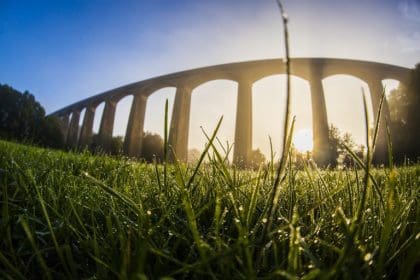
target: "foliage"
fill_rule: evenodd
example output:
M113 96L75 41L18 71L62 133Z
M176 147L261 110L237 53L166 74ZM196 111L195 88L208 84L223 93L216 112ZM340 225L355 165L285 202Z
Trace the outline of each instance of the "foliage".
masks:
M113 136L110 142L110 148L109 153L112 155L120 155L123 153L123 149L124 139L122 136L115 136L114 138Z
M194 149L189 149L188 152L188 156L187 156L189 164L190 163L195 163L199 160L201 153L198 149L192 148Z
M254 149L256 150L252 150L249 159L250 163L250 167L255 170L259 168L260 166L266 162L266 159L264 155L260 150L261 149Z
M406 157L416 162L420 156L420 146L417 142L420 137L420 64L417 64L415 68L409 71L410 73L407 84L400 84L399 88L391 92L388 98L389 107L391 116L391 127L394 158L397 162L402 162Z
M166 277L178 279L250 279L254 278L279 279L408 279L415 276L415 266L420 256L419 219L420 165L390 169L326 171L308 168L304 171L286 170L271 230L262 238L264 226L267 222L269 197L275 178L275 170L268 168L256 172L242 171L226 166L223 157L209 157L210 162L203 166L168 165L166 169L161 165L141 164L125 159L119 160L104 156L93 156L87 153L75 154L41 149L0 141L0 194L1 198L0 247L0 276L6 279L44 278L49 279L157 279ZM371 188L362 175L367 170L371 178ZM213 146L213 152L218 154L217 148Z
M163 141L162 137L158 134L156 134L149 132L145 132L143 137L142 148L142 155L141 157L147 162L152 162L155 160L159 162L161 162L163 158Z
M347 132L343 134L338 128L331 124L329 129L330 151L331 159L332 157L331 167L337 167L337 165L341 165L344 167L351 167L355 166L355 163L352 156L351 156L346 148L354 151L359 158L363 159L364 155L364 146L362 145L357 146L353 139L351 134Z
M60 131L59 122L55 117L45 117L45 110L35 99L33 95L26 91L23 94L7 85L0 85L0 138L35 143L49 147L60 148L64 147L64 143L62 135Z
M310 151L304 152L297 150L293 145L291 153L292 155L292 161L294 164L294 168L296 168L298 170L303 170L312 157L312 153Z

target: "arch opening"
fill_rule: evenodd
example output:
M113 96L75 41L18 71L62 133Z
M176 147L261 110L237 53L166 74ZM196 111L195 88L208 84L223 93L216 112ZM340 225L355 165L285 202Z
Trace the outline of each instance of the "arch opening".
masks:
M281 152L282 143L286 101L286 80L287 76L283 74L279 74L266 77L255 82L253 88L253 149L260 149L267 159L271 159L271 149L273 149L274 159L278 159ZM299 134L301 136L294 140L296 148L302 151L312 149L312 113L309 83L302 78L295 76L291 76L291 117L296 116L295 131L295 135ZM272 148L270 146L269 136L272 142ZM309 133L309 137L304 137Z
M374 121L369 85L364 81L354 76L340 74L329 76L323 79L323 83L329 126L333 125L335 127L342 133L340 134L348 133L350 134L356 145L365 145L366 141L366 132L363 99L363 91L366 95L366 103L370 122L368 125L371 127Z
M164 135L165 107L166 100L168 100L168 130L169 128L172 115L172 110L175 97L176 88L172 87L165 87L154 92L148 97L147 102L145 115L144 128L144 132L152 133L160 135L163 139Z
M65 138L66 143L69 144L69 138L71 123L73 117L73 113L72 111L69 115L68 113L68 121L66 127Z
M100 124L103 114L105 103L103 100L98 106L96 106L94 117L93 128L93 135L97 135L99 132Z
M132 103L133 97L132 95L128 95L120 99L116 105L115 117L114 120L113 131L112 136L115 137L122 137L123 140L125 137L127 125Z
M400 83L398 80L392 79L384 79L386 80L382 80L382 83L388 103L390 113L390 117L392 121L394 121L398 118L400 118L402 113L400 107L399 109L397 103L399 103L402 96L398 93L400 93Z
M79 141L80 137L83 124L85 116L86 108L83 108L80 113L80 116L78 126L77 141Z
M235 134L235 129L237 100L238 84L232 80L220 79L206 82L200 85L193 90L191 100L190 121L189 126L188 149L189 147L188 158L189 161L194 161L199 153L204 149L206 143L208 142L206 137L203 133L202 128L209 135L211 135L217 124L221 116L223 116L223 120L218 132L217 136L224 148L231 147L234 142ZM233 150L231 150L228 158L232 161L233 154Z

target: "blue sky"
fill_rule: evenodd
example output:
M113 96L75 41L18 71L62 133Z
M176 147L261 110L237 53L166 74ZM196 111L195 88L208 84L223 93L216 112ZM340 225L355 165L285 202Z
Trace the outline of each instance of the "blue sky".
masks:
M156 0L144 1L78 0L40 1L30 0L0 0L0 83L6 83L20 90L30 90L49 113L76 101L118 86L171 72L221 63L278 57L283 55L280 15L274 0ZM312 57L336 57L369 60L411 67L420 61L420 0L372 0L368 1L320 0L283 1L290 19L291 47L292 56ZM223 81L212 85L204 85L199 99L193 99L193 106L199 107L210 102L217 104L217 98L223 98L226 104L235 101L235 86ZM220 107L218 112L203 112L198 118L193 116L192 126L198 126L200 122L212 124L219 114L223 113L229 116L224 132L228 139L232 138L234 111L228 105ZM160 115L163 97L172 98L173 93L168 90L162 93L160 99L151 100L146 118L146 128L152 130L161 120L151 115ZM359 139L363 130L339 117L340 110L330 109L328 118L353 133ZM125 126L123 114L118 114L116 124L116 134L122 133ZM296 109L302 116L301 128L308 128L310 121L303 110ZM199 146L199 133L192 132L189 146ZM267 96L255 102L261 107L270 106L265 100L271 99ZM308 98L298 99L296 107L302 102L304 109L308 107ZM253 123L256 131L265 124L262 119ZM225 91L234 93L218 96L211 91ZM350 77L349 87L360 88ZM267 91L275 86L255 85ZM344 102L330 98L327 102L332 104ZM276 129L268 127L259 134ZM199 114L200 109L193 109L192 114ZM279 80L273 79L267 84L274 84ZM126 103L123 111L127 111L128 101ZM304 88L303 83L295 88ZM254 139L256 144L263 140ZM328 88L334 88L332 81Z

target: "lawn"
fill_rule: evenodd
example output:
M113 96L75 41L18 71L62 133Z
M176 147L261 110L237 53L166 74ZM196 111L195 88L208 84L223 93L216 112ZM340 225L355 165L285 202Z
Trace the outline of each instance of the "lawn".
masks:
M413 279L420 268L420 209L419 205L420 165L374 169L366 177L363 169L339 170L319 170L310 165L298 171L291 162L280 185L280 193L275 213L270 215L272 191L276 175L275 165L271 163L257 171L244 171L228 166L214 149L210 149L207 159L201 166L177 164L173 165L144 164L125 158L114 158L102 155L56 151L0 141L0 278L9 279L198 279L331 279Z

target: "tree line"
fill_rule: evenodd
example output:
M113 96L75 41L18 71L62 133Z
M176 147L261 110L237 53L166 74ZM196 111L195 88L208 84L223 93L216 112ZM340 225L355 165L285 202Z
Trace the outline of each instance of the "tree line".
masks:
M64 139L60 130L59 120L55 117L51 116L46 116L44 108L36 101L34 96L27 91L22 93L7 85L0 85L0 138L2 139L34 144L54 148L64 148Z
M394 161L398 163L402 163L408 160L415 162L418 162L420 158L420 63L419 63L410 71L407 84L402 84L396 89L392 91L388 97L388 101L390 113L389 127L391 132L391 139Z

